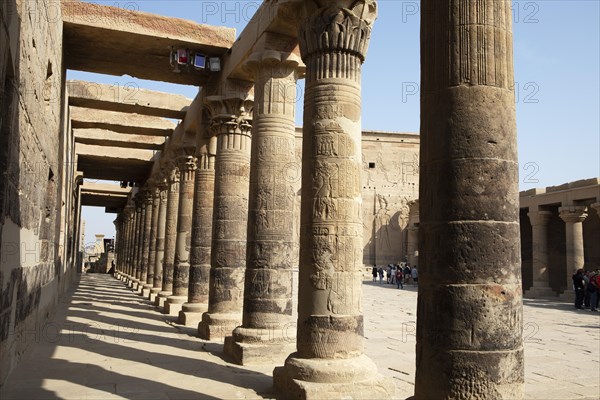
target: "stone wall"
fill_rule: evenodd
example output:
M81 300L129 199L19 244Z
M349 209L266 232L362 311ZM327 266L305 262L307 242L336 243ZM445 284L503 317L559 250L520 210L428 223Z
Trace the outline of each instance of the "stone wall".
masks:
M73 187L72 138L63 122L66 113L64 75L62 64L62 26L59 0L29 1L4 0L0 4L0 126L0 169L3 173L0 183L0 292L0 383L2 383L32 340L43 340L43 323L51 313L62 291L67 287L71 269L67 264L72 246L66 246L73 221Z

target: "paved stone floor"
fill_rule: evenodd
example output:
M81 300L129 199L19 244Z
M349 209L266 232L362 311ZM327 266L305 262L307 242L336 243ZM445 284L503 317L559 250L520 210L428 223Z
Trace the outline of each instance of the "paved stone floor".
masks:
M62 300L56 313L46 325L28 334L37 336L37 341L0 391L2 400L18 399L229 399L273 397L271 376L272 366L248 368L227 363L221 354L222 344L204 342L194 337L194 329L174 324L173 318L160 314L145 300L108 275L82 275L81 281ZM526 374L525 397L533 399L600 399L600 314L587 311L577 311L568 304L542 300L525 300L524 317L525 324ZM405 399L413 393L415 358L416 287L398 291L395 286L364 281L365 337L366 353L374 360L391 385L395 385L397 399Z

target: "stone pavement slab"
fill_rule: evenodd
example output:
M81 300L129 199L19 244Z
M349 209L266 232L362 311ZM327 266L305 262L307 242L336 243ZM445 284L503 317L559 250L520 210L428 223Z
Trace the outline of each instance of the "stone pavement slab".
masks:
M61 301L54 316L42 327L27 334L36 335L36 343L27 353L1 390L1 400L22 399L236 399L273 398L272 383L272 366L244 367L229 363L222 352L223 343L202 341L195 336L196 330L176 324L175 318L161 314L146 300L109 275L86 274ZM575 309L568 304L546 300L524 300L525 368L526 374L525 399L600 399L600 314ZM363 307L365 318L365 353L375 361L380 371L396 389L396 398L405 399L413 394L415 369L416 287L407 285L403 291L391 285L365 281L363 285Z

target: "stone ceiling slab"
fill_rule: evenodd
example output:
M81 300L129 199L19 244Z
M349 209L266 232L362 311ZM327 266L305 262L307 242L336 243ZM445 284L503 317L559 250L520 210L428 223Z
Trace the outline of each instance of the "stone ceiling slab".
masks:
M91 82L72 80L67 82L69 97L69 105L94 109L138 114L143 115L177 119L183 119L188 108L192 101L184 96L143 89L134 84L123 86L102 84Z
M76 143L101 146L118 147L133 149L162 150L166 140L162 137L154 136L136 135L124 134L108 130L100 129L73 129Z
M96 4L69 0L63 0L62 5L65 64L68 69L114 75L129 75L137 78L190 85L202 86L210 75L209 71L182 68L180 73L174 73L169 61L171 48L186 48L206 55L219 57L225 54L235 41L235 29L199 24L191 21Z
M110 130L115 132L138 135L159 136L169 136L177 125L172 122L159 117L146 116L137 114L132 114L120 112L108 111L77 107L70 107L70 116L73 129L93 128Z

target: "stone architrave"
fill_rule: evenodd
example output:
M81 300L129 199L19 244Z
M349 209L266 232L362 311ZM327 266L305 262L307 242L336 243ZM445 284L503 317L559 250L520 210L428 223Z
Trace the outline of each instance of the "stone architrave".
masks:
M164 312L169 315L177 316L181 310L182 306L188 299L189 273L190 266L189 257L191 242L192 216L194 197L194 190L195 174L197 167L197 158L194 156L195 148L183 149L177 159L179 171L180 171L179 200L175 254L172 295L167 298Z
M578 269L583 268L585 263L584 256L583 223L587 216L587 207L571 205L559 207L559 217L565 222L566 240L566 289L567 293L572 286L572 276Z
M173 276L175 252L175 248L177 233L177 219L179 204L179 183L180 173L175 162L170 167L171 169L167 179L168 185L167 205L165 229L165 248L163 262L163 272L162 289L155 300L155 304L159 309L164 310L164 306L167 298L172 295L173 283Z
M167 210L168 186L167 179L166 181L162 176L157 185L159 192L157 231L155 247L153 286L150 291L150 301L154 303L159 293L162 289L163 265L164 257L166 220Z
M156 252L156 241L158 225L158 218L160 199L160 190L156 185L154 180L153 185L149 193L151 197L152 205L152 210L149 241L149 251L147 273L146 282L143 288L143 297L150 298L150 293L154 283L154 276Z
M527 296L536 297L554 296L555 294L549 285L548 245L547 228L549 222L552 215L552 211L538 210L532 210L527 213L532 227L532 252L533 286L527 290Z
M312 399L335 398L390 398L395 386L378 374L376 366L363 352L362 278L363 262L363 239L361 181L362 160L361 151L361 70L366 54L373 24L377 14L375 1L346 1L329 2L317 10L318 3L305 2L306 15L298 35L302 58L306 66L302 168L300 261L297 336L297 351L288 357L283 366L274 369L274 384L277 390L290 398Z
M524 378L518 175L512 45L511 2L507 0L421 0L421 102L419 264L416 349L415 399L522 399Z
M210 277L209 282L209 308L198 325L199 338L209 340L221 339L230 334L233 329L241 323L243 303L244 280L248 207L249 179L251 144L251 128L253 99L244 93L239 94L208 96L204 99L210 116L210 129L217 138L217 152L215 162L215 175Z
M202 318L202 314L208 310L210 265L214 195L214 166L216 149L210 146L211 141L216 147L216 137L201 139L198 148L198 168L196 172L195 179L191 245L190 254L190 264L188 294L188 299L179 314L179 322L184 325L196 327Z
M252 135L252 152L251 156L246 268L242 325L235 328L232 335L225 338L224 350L237 364L268 363L281 363L295 348L295 326L292 318L293 306L292 291L295 251L293 218L295 189L286 175L286 169L295 162L295 117L296 83L300 60L279 52L267 50L252 54L246 66L253 71L255 78L255 96Z
M144 290L149 294L149 288L147 285L147 280L150 246L150 237L152 221L153 199L150 187L146 187L143 194L145 206L143 225L143 234L141 242L142 249L140 273L140 283L138 287L138 291L140 295L144 295Z

